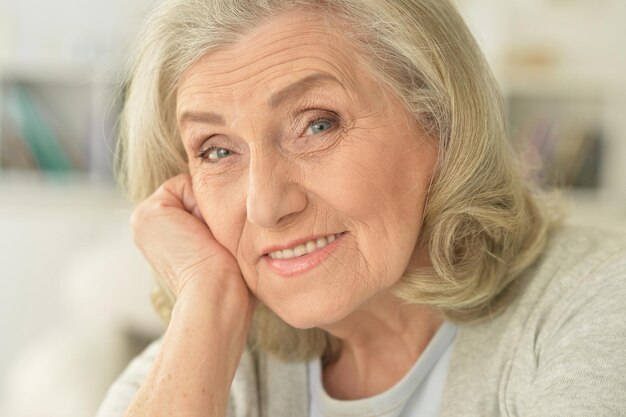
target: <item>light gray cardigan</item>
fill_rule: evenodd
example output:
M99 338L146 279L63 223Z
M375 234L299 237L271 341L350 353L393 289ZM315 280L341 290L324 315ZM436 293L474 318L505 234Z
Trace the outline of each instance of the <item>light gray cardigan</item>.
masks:
M567 226L552 239L543 256L520 282L520 294L502 314L485 322L460 326L455 340L439 417L519 416L533 417L626 416L626 236L617 233L577 226ZM307 417L309 408L307 368L305 363L284 363L264 354L257 356L245 349L231 388L227 417ZM158 339L133 361L111 388L96 417L120 417L147 373L159 347Z

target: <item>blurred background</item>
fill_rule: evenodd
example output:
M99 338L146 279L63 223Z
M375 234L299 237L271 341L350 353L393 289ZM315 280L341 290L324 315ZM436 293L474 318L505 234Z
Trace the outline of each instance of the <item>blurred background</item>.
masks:
M55 2L42 0L0 0L0 330L0 417L73 417L93 415L109 384L144 345L163 330L149 304L149 293L152 287L150 270L132 243L128 224L131 208L114 185L111 170L115 125L119 107L116 91L135 33L158 0L68 0ZM539 168L532 174L545 184L562 186L573 206L570 222L626 231L626 49L626 1L617 0L455 0L499 79L506 104L510 137L520 148L528 163Z

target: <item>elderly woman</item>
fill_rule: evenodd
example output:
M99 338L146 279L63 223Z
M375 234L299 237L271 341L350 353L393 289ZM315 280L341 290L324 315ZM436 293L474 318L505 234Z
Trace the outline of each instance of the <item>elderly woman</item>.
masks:
M554 200L538 192L522 172L504 132L502 104L498 89L472 35L447 0L179 0L162 3L144 30L126 91L121 127L119 179L138 204L131 219L136 242L157 274L169 323L164 335L133 361L110 390L99 411L99 417L142 416L280 417L361 416L626 416L626 241L622 236L564 225Z

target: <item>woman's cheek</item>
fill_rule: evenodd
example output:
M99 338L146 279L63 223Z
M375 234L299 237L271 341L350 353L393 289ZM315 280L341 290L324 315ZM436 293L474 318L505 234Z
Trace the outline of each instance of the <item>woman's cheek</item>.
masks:
M209 227L215 239L230 252L233 257L239 261L237 250L240 238L239 229L225 219L224 218L220 219L219 215L216 217L212 217L213 221L209 223Z
M230 212L227 201L223 200L219 201L215 198L216 192L201 184L195 182L194 187L194 191L198 207L207 225L216 241L226 248L234 257L236 253L236 241L229 230L232 228L229 224L229 219L223 215Z

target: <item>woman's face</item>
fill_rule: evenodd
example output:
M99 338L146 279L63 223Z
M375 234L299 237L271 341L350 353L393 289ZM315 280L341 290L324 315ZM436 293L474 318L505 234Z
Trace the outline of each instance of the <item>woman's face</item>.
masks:
M256 297L292 326L300 328L322 327L339 321L397 282L409 265L427 265L429 261L416 251L426 194L437 153L437 143L424 132L390 90L382 85L360 66L355 51L345 41L338 27L326 26L318 14L299 12L279 16L250 33L235 44L210 52L187 71L178 90L177 113L180 132L189 160L189 167L199 207L215 238L236 257L247 284ZM333 244L309 255L307 259L314 263L322 252L327 256L312 268L288 277L272 268L267 248L344 232Z

